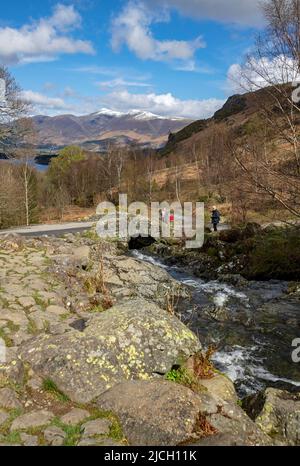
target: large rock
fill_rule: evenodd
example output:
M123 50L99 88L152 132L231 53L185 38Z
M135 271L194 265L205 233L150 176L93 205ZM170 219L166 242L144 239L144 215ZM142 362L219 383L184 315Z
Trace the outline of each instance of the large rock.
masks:
M160 305L165 305L167 295L172 294L178 296L187 296L185 288L176 281L163 269L151 264L125 256L108 256L104 258L104 274L103 278L104 282L111 291L116 297L125 292L131 296L136 297L141 297L155 302ZM92 273L94 275L97 269L94 269Z
M229 378L221 374L216 374L213 378L207 379L201 379L200 384L207 389L210 394L218 397L224 400L231 401L236 403L238 401L238 397L233 383Z
M66 394L73 400L81 403L88 402L118 383L127 380L145 380L165 374L175 365L181 365L192 355L199 351L201 347L199 340L194 334L174 316L161 309L156 305L142 299L135 299L126 301L104 312L88 321L84 332L72 331L64 335L54 336L44 335L25 344L21 356L22 360L30 364L35 373L54 382L60 390Z
M99 397L95 403L102 409L113 411L120 420L124 434L131 445L156 445L161 446L198 443L205 442L208 437L212 445L218 445L220 435L228 438L228 444L253 445L266 445L270 443L268 437L262 432L236 403L229 403L211 395L206 391L196 394L186 387L172 382L158 380L156 381L133 381L119 384Z
M81 409L77 408L73 408L72 410L63 416L61 418L62 423L68 425L74 426L79 424L84 421L84 420L90 416L90 413L86 410Z
M7 387L8 388L2 388L0 391L0 406L7 409L17 409L22 408L22 405L17 396L16 392L11 389Z
M267 434L271 436L277 443L291 445L300 445L300 393L290 393L286 391L271 388L267 388L264 393L248 398L245 403L245 408L250 416L255 419L256 424Z
M13 422L11 426L11 431L18 430L23 430L32 429L44 426L50 423L53 418L54 418L54 414L46 410L36 410L38 411L33 411L25 414L16 418Z

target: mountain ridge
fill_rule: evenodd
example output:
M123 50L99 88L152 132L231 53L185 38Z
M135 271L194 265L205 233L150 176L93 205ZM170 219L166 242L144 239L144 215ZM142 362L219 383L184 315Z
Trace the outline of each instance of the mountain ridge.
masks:
M103 108L91 114L78 116L70 114L59 115L55 116L37 115L32 117L37 136L37 142L39 146L60 146L72 144L85 145L90 145L92 150L102 149L103 143L113 143L122 145L125 141L130 144L137 144L141 146L149 146L155 148L161 147L167 142L169 133L178 131L194 120L177 117L169 117L158 115L148 112L133 109L128 112L122 112Z

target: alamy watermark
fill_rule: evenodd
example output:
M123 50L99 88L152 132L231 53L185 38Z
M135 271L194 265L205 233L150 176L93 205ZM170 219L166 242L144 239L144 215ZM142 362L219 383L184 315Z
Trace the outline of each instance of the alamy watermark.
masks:
M6 362L6 346L5 342L1 337L0 340L0 364L5 364Z
M186 248L191 249L201 248L204 243L204 203L196 202L185 202L182 204L179 202L167 203L169 202L152 202L150 207L146 204L142 202L134 202L128 205L128 198L126 194L119 195L119 204L117 208L112 202L103 202L99 204L96 211L99 218L96 228L97 234L102 238L118 238L125 241L132 237L140 236L145 238L150 237L156 239L172 237L185 240Z
M293 81L292 86L295 89L292 92L292 99L293 103L298 104L300 103L300 81Z
M292 352L292 361L295 363L300 363L300 338L295 338L292 343L292 347L295 348Z
M2 78L0 78L0 103L4 103L6 99L6 81Z

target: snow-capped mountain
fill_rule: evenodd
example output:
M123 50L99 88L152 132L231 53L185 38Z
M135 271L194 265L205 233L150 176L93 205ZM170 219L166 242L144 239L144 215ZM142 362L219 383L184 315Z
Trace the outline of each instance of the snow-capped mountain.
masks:
M175 118L166 117L149 112L138 110L132 110L124 112L103 108L96 112L86 116L61 115L53 117L43 116L36 116L32 118L34 122L38 137L39 146L57 146L73 144L80 144L92 149L96 150L108 141L122 144L133 143L157 147L161 146L167 141L169 133L173 133L178 131L191 122L191 120L173 117Z
M95 113L95 115L105 115L119 118L122 117L133 117L134 119L141 120L153 120L158 119L165 120L180 121L185 120L185 118L179 117L168 117L160 115L155 114L150 112L133 109L127 112L122 112L113 110L106 108L102 108L101 110Z

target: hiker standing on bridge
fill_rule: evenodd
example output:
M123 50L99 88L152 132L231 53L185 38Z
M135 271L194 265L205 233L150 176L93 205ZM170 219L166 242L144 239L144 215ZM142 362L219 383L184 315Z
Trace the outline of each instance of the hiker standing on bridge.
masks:
M211 218L213 227L215 232L219 231L218 230L218 224L219 224L221 219L221 215L216 206L213 206L212 214Z

